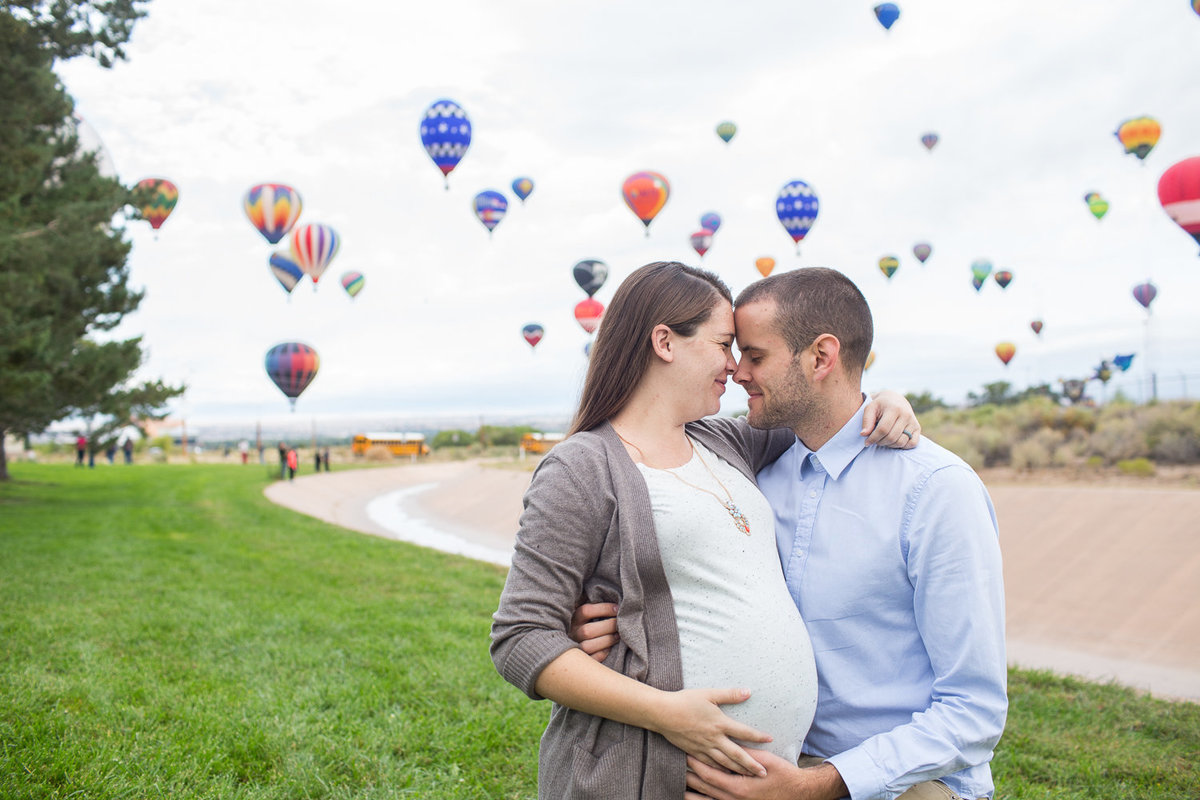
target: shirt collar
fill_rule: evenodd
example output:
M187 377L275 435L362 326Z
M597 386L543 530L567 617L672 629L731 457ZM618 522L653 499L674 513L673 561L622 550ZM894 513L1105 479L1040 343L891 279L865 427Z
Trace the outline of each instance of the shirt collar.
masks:
M798 437L796 443L802 473L806 468L813 469L817 468L813 463L813 457L820 464L820 468L829 474L836 481L853 460L865 447L865 438L861 435L863 415L865 407L870 400L865 396L857 411L831 439L815 452L808 449Z

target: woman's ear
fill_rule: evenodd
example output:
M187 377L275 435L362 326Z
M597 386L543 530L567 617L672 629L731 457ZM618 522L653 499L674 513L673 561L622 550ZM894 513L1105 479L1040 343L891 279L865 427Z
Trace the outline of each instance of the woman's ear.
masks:
M650 334L652 350L662 361L669 363L674 360L674 352L673 343L674 333L666 324L659 324L654 327Z

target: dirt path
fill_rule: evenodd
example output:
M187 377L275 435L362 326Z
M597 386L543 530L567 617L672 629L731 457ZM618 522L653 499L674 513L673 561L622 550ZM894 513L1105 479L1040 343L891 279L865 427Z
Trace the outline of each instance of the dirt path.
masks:
M1161 696L1200 701L1200 490L1000 484L988 485L1000 523L1007 596L1009 656L1012 663L1137 687ZM473 462L453 462L329 473L273 484L264 492L272 501L347 528L390 538L401 538L500 563L511 549L530 472L489 467Z

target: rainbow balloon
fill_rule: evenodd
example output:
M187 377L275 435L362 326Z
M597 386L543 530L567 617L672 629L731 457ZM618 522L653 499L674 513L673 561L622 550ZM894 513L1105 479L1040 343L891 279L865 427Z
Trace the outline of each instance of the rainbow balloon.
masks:
M247 192L243 201L244 210L252 225L272 244L276 244L291 231L302 211L302 201L298 192L290 186L278 183L266 183L253 186Z
M364 276L360 272L352 271L348 271L341 276L341 284L352 299L361 291L365 284Z
M146 178L137 183L135 189L135 197L141 201L139 206L142 218L147 220L154 230L158 230L168 217L178 202L179 190L171 181L161 178Z

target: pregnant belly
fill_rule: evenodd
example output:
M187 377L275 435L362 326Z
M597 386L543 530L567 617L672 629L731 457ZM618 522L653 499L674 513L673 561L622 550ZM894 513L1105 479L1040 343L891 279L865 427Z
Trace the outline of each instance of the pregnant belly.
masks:
M719 608L676 608L685 688L748 688L752 695L745 703L725 705L721 708L729 717L773 736L773 743L751 745L795 762L813 717L817 695L817 682L811 645L802 620L786 592L772 603L746 604L724 604Z

